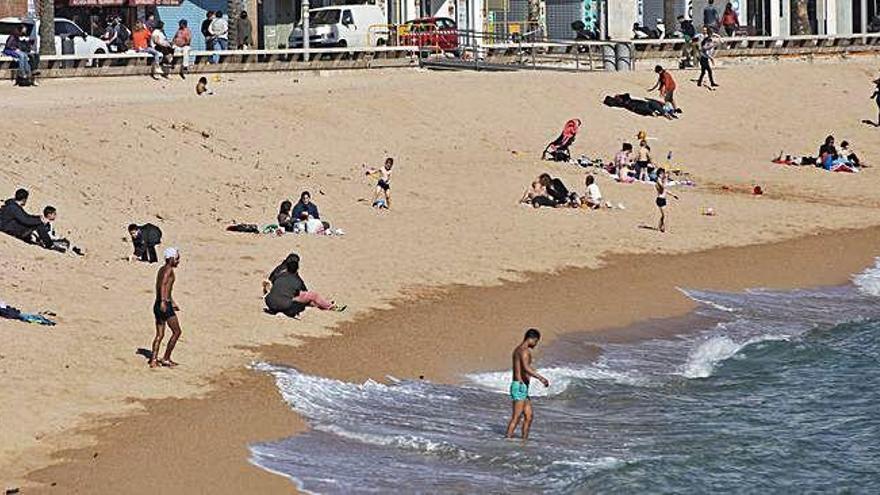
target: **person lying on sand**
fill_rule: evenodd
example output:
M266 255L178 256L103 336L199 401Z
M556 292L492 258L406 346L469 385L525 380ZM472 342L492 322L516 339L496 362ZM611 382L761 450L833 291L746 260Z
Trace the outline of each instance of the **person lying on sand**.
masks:
M535 198L542 197L547 197L547 191L545 185L542 184L540 176L532 182L530 187L526 189L519 203L527 204L533 206Z
M282 313L290 317L296 317L308 307L315 307L321 310L328 310L341 312L345 310L347 306L341 306L332 301L328 301L317 293L308 290L304 282L298 273L300 257L292 252L281 265L277 266L263 283L264 301L270 314Z
M153 369L159 366L173 367L179 364L172 360L172 353L181 334L181 330L177 314L180 309L174 300L172 294L176 276L174 270L180 264L180 253L176 248L170 247L164 251L165 263L158 272L156 280L156 296L153 309L155 319L156 333L151 349L152 349L149 365ZM172 329L172 335L167 345L166 350L162 359L158 359L159 352L164 336L166 324Z

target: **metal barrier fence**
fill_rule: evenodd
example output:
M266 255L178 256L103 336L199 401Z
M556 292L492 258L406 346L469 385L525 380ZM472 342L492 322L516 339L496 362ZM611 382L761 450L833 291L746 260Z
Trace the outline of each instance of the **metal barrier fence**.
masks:
M717 57L773 57L819 55L837 55L880 51L880 32L870 34L838 35L793 36L782 38L754 37L722 37L718 39L718 49L716 53ZM636 59L679 58L685 45L684 39L632 40Z
M399 67L413 67L418 65L419 48L415 47L369 47L365 48L342 48L220 51L191 51L189 73L197 73L337 69L357 69ZM121 53L123 54L57 55L40 57L39 68L42 77L69 77L147 75L151 73L153 56L145 53ZM13 76L16 64L15 60L9 57L0 57L0 73L9 79ZM174 63L179 66L184 60L181 53L173 55Z

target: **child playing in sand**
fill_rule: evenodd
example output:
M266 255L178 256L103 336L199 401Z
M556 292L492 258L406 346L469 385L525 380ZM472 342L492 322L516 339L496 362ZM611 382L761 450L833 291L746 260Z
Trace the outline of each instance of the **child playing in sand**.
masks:
M197 83L196 88L196 92L198 96L202 96L203 94L210 95L214 95L213 91L209 90L207 87L207 77L200 77Z
M661 232L666 232L666 220L665 209L667 205L667 190L668 184L665 170L661 167L658 171L657 178L655 185L657 195L656 200L656 204L660 211L660 218L658 226L658 230ZM671 193L668 194L678 201L679 198L675 195Z
M394 162L393 158L389 157L385 161L383 168L371 168L367 169L366 165L362 165L367 176L380 175L375 191L372 207L389 209L391 205L390 192L392 174L392 170Z

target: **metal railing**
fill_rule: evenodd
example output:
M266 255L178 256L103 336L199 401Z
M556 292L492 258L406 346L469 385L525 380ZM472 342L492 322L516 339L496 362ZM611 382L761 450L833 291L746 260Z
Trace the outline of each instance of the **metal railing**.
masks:
M819 55L835 55L874 52L880 51L880 32L869 34L793 36L785 37L759 37L755 36L735 37L721 37L717 39L718 49L716 53L718 57L773 57ZM684 39L676 38L666 39L636 40L632 41L637 58L645 59L658 58L673 58L678 57L686 43Z
M190 51L189 72L194 73L335 69L355 69L418 66L418 47L389 47L300 49L214 51ZM67 77L145 75L151 74L153 57L146 53L125 52L120 54L56 55L40 57L39 68L42 77ZM11 57L0 57L0 73L6 72L6 76L12 76L17 62ZM183 61L182 53L177 53L171 58L178 67Z

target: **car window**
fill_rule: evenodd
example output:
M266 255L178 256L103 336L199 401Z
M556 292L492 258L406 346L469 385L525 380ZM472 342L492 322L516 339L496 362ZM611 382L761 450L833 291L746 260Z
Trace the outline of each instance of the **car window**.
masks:
M324 10L311 12L309 17L310 25L312 26L337 24L340 19L340 10L336 9L332 9L328 10Z
M55 21L55 36L77 36L81 34L81 32L79 28L71 22L65 21Z
M13 30L16 26L22 26L23 28L22 35L29 36L31 29L31 25L8 22L2 22L0 25L0 36L5 36L11 34Z
M345 10L342 15L342 23L345 24L354 24L354 21L352 11L348 10Z

